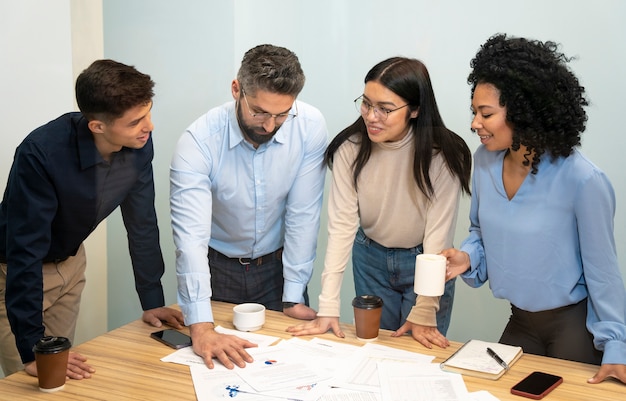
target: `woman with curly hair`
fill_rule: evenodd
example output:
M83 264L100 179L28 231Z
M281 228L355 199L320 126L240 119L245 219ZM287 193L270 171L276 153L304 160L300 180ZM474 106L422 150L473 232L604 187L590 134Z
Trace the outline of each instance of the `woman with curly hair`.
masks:
M325 162L332 168L332 183L329 196L328 217L328 242L317 320L286 329L295 335L324 333L330 329L339 337L345 336L339 327L340 291L343 274L351 252L356 295L374 294L380 296L384 301L380 327L395 331L393 336L399 336L411 331L411 336L429 348L433 344L443 347L449 345L445 336L450 320L454 291L454 280L448 281L442 298L417 296L414 292L415 258L419 253L438 253L452 245L461 191L469 192L471 168L471 152L462 138L446 128L439 113L428 71L423 63L416 59L393 57L378 63L366 74L364 92L354 101L360 117L333 139L326 152Z
M501 34L489 39L480 49L471 63L472 70L467 80L472 86L472 129L479 137L482 145L475 151L470 216L470 234L458 250L449 248L442 253L448 257L448 278L459 276L472 287L479 287L488 280L494 297L507 299L511 304L511 316L499 342L520 346L528 353L602 365L590 383L598 383L611 376L626 383L626 293L618 265L613 230L616 201L614 191L606 175L577 149L586 121L584 89L566 64L569 60L554 43L509 37Z

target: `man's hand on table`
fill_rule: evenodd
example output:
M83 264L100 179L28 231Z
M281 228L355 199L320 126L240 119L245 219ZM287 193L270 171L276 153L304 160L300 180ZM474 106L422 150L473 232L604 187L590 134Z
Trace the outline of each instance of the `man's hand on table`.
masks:
M336 336L341 338L345 338L345 335L340 327L339 321L339 317L319 317L311 321L294 326L289 327L285 330L295 336L318 334L326 333L330 328Z
M433 344L438 346L441 348L445 348L449 346L449 342L446 337L441 334L436 327L424 326L416 324L406 321L402 326L391 335L393 337L398 337L403 335L410 330L413 338L427 348L431 349Z
M304 304L299 303L292 306L289 305L292 303L283 303L284 306L283 311L284 314L290 317L302 320L312 320L316 318L317 314L315 310L309 307Z
M66 376L72 379L78 380L83 379L90 378L92 373L96 372L90 365L86 364L87 358L79 354L74 352L69 352L68 363L66 372ZM25 364L25 370L29 375L34 376L38 375L35 361L33 361Z
M205 322L190 325L190 332L192 339L193 352L202 357L209 370L215 367L212 358L217 358L227 369L233 369L234 365L243 368L246 362L250 363L254 360L244 349L258 346L251 342L232 335L222 334L215 331L213 323Z
M163 322L177 329L182 329L184 325L184 319L181 311L172 308L166 307L160 307L144 311L142 315L142 320L147 323L159 328L162 327Z

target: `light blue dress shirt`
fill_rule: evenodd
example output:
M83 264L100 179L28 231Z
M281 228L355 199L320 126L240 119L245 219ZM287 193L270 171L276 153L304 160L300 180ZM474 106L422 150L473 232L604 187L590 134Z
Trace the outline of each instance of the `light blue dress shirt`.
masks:
M461 249L469 254L472 267L460 277L472 287L479 287L488 280L494 297L506 299L519 308L531 312L548 310L576 303L588 297L587 327L593 335L596 348L604 352L603 363L626 363L626 293L618 265L614 235L615 194L611 184L605 174L577 150L571 156L551 161L551 156L544 153L536 175L530 173L510 201L507 196L502 179L504 152L489 152L481 145L475 153L470 216L470 236L461 244Z
M178 301L187 325L202 322L214 322L211 306L210 270L208 263L208 246L230 257L256 258L283 247L284 282L283 301L304 303L303 293L312 274L319 228L326 170L323 166L323 156L329 139L325 121L318 109L297 100L298 117L283 124L272 139L256 149L244 139L236 118L235 102L230 102L211 110L193 123L179 139L170 167L170 201L172 225L176 250L176 267L178 283Z

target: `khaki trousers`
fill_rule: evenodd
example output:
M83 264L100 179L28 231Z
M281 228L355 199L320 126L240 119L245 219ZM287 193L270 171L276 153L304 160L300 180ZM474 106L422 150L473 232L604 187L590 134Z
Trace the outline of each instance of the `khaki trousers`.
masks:
M43 283L44 287L42 311L45 335L49 335L67 337L73 342L80 304L81 295L85 285L85 277L86 259L84 247L82 244L76 255L58 263L43 263ZM15 339L8 322L5 299L7 264L0 264L0 365L6 377L24 368L16 346Z

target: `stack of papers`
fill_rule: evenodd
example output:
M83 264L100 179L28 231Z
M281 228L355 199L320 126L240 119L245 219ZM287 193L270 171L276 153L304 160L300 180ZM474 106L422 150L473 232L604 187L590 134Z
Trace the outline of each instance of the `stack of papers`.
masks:
M308 401L405 401L413 400L436 401L492 401L498 399L485 392L469 394L461 375L442 371L438 364L432 364L434 357L413 352L405 351L373 343L358 346L316 338L306 341L296 337L273 344L280 339L275 337L240 332L217 327L217 331L227 334L233 334L259 344L258 348L246 349L255 360L242 368L227 369L216 360L214 369L208 369L201 358L193 353L191 347L179 350L165 357L162 361L183 364L189 366L198 401L211 401L222 398L232 398L243 401L293 400Z

